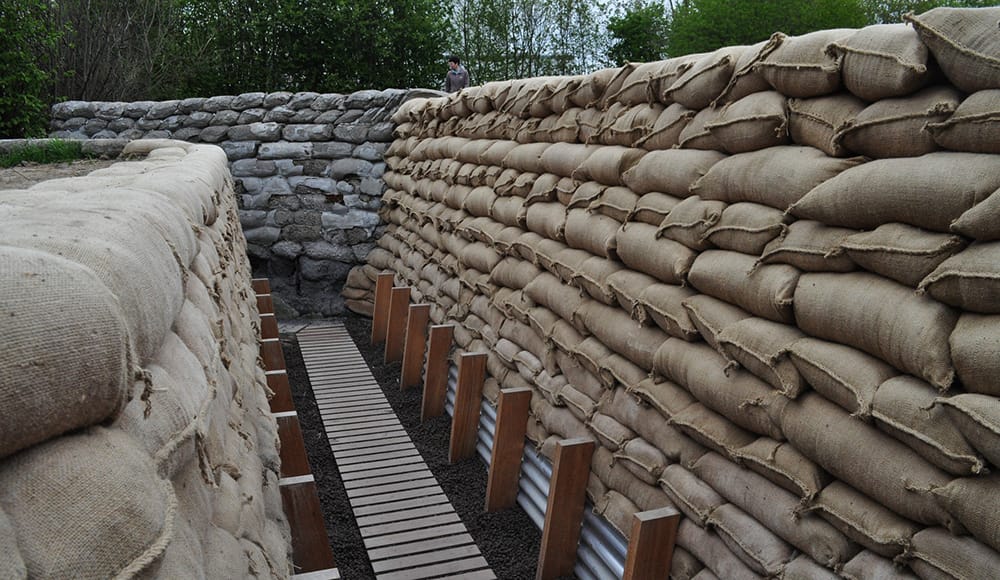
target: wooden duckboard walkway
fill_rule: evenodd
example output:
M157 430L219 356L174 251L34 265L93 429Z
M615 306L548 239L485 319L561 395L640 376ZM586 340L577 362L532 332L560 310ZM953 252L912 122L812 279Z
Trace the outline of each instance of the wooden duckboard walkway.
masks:
M346 329L338 323L330 326L310 326L297 333L300 348L329 441L366 549L377 578L387 580L409 580L439 578L496 579L467 530L400 423Z

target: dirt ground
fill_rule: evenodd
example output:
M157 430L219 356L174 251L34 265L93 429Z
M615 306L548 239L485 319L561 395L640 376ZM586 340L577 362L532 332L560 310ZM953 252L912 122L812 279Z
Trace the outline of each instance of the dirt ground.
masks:
M58 178L84 176L95 170L107 167L113 164L117 160L82 160L66 163L42 164L33 164L0 169L0 190L15 189L24 189L42 181Z

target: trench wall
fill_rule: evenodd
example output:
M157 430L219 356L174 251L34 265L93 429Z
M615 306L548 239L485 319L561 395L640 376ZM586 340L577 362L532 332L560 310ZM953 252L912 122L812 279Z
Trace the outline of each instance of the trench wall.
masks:
M367 90L345 95L308 92L260 92L159 102L63 102L52 107L51 137L94 140L170 139L219 145L226 153L233 177L248 252L255 274L270 278L281 316L329 316L344 312L339 292L349 268L364 261L378 234L379 219L377 214L384 189L382 156L392 137L391 113L408 97L429 92L398 90Z
M4 229L0 237L0 332L5 337L0 359L0 578L48 577L283 578L290 576L290 537L278 486L277 427L270 413L264 372L258 364L258 323L250 270L226 157L219 148L173 141L142 141L129 144L124 152L137 158L80 177L45 181L26 190L0 190Z
M936 9L897 25L774 37L757 45L724 48L709 54L610 69L579 77L528 79L472 87L450 97L412 100L396 111L397 138L386 152L385 232L363 266L352 271L343 294L352 310L370 311L375 275L387 270L413 289L412 301L430 303L434 323L454 323L458 351L488 352L487 397L494 401L501 387L533 388L529 434L546 454L560 438L589 437L598 441L588 492L601 513L626 536L632 513L673 504L683 512L671 577L758 578L989 577L1000 563L999 479L990 473L1000 465L998 385L1000 222L999 44L994 31L1000 8L974 10Z

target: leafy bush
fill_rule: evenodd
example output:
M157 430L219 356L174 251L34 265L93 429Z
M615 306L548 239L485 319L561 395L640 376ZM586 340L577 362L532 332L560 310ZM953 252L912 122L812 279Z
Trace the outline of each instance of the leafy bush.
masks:
M82 152L82 146L81 141L52 139L30 142L23 146L15 149L4 155L0 155L0 167L11 167L19 165L25 162L43 164L70 161L89 157Z
M39 55L48 47L53 46L58 35L50 29L46 17L48 3L42 0L0 0L0 37L5 39L0 51L0 137L14 138L44 135L48 119L48 108L46 97L50 77L47 71L39 65Z

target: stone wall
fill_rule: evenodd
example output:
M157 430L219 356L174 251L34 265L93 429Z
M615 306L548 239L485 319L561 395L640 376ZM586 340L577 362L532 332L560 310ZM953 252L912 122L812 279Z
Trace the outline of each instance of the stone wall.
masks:
M363 262L379 233L378 211L384 186L382 156L393 136L392 114L401 103L423 91L390 90L367 90L345 95L308 92L259 92L158 102L66 102L55 105L52 111L51 137L75 139L142 139L165 138L218 145L226 152L236 184L242 225L255 275L269 277L281 316L334 315L344 311L340 290L351 266Z

